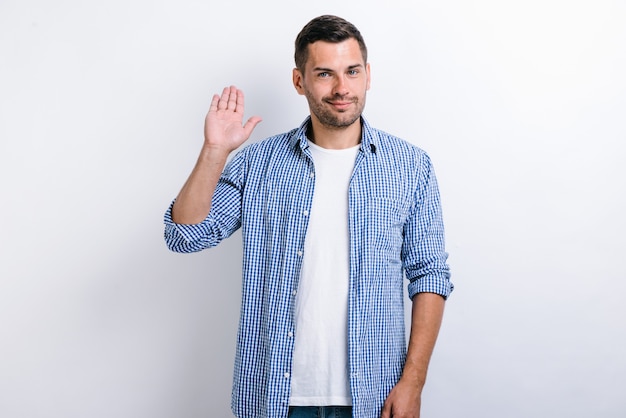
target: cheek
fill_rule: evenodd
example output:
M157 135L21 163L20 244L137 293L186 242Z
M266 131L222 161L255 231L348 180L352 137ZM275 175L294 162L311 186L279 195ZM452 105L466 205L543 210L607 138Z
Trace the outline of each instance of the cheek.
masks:
M370 88L370 80L369 76L367 76L364 81L364 90L369 90Z
M316 85L317 84L309 85L311 84L307 85L305 89L307 97L312 100L316 100L320 99L325 96L325 91L322 87L324 86Z

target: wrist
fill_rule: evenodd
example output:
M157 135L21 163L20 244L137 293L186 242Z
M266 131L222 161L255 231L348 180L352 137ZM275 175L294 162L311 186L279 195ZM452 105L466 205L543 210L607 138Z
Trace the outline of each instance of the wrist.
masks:
M409 363L407 363L404 368L400 380L416 389L416 390L421 391L425 384L426 378L426 374L421 368L413 366Z
M232 150L224 146L214 145L204 143L200 155L201 159L215 162L226 161Z

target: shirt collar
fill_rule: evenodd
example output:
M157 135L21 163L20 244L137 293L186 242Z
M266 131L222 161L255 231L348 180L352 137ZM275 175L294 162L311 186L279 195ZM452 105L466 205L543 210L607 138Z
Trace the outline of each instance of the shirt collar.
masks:
M374 131L365 118L361 116L362 132L361 145L360 149L365 155L374 154L378 151L378 141ZM303 151L309 147L306 133L310 126L311 117L309 115L296 130L295 130L291 139L292 146L299 146Z

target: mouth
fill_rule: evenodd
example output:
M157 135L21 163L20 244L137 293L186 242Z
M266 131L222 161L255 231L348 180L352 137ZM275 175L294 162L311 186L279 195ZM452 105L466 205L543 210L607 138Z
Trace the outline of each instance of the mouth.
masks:
M349 100L328 100L327 103L329 104L337 110L340 111L344 111L348 109L354 102L355 101Z

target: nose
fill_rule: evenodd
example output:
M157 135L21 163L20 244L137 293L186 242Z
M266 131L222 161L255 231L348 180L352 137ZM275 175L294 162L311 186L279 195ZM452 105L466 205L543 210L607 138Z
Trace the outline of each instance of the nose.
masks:
M336 78L336 82L334 87L333 92L335 96L343 96L341 97L348 95L349 91L347 81L345 77L346 76L340 76Z

